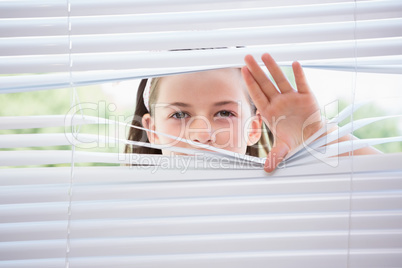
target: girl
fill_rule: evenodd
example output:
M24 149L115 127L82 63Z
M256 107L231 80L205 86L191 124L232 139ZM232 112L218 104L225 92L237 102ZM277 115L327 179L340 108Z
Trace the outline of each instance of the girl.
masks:
M263 151L269 151L264 167L265 171L272 172L289 152L295 148L323 126L317 102L308 85L302 69L298 61L292 64L297 89L293 88L273 58L268 54L263 54L262 59L276 83L277 87L271 82L252 56L246 55L245 60L246 66L240 69L232 68L154 78L150 84L145 79L141 82L137 95L137 101L134 118L132 124L156 131L238 153L256 156L262 156ZM147 141L154 144L169 145L184 147L192 147L188 143L180 142L148 131L145 136L143 131L131 127L128 140ZM170 154L169 150L159 150L142 147L134 147L127 144L125 152L132 153ZM264 123L269 128L268 142L264 135Z

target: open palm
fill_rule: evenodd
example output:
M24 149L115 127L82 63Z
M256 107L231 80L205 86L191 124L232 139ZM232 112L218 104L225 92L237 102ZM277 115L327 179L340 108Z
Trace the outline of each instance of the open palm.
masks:
M269 54L263 54L262 60L272 76L277 86L273 84L252 56L249 55L245 57L246 66L242 68L242 73L250 95L254 102L264 121L272 132L274 136L274 144L272 150L268 155L264 168L267 172L272 172L283 159L287 153L294 149L319 129L322 125L318 104L314 96L309 87L300 64L296 62L292 64L297 89L293 88L280 68L274 60Z

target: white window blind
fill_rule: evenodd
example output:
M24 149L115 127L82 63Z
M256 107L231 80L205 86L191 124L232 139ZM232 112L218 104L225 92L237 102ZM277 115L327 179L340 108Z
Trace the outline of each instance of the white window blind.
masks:
M324 267L402 267L402 154L388 154L327 159L320 161L310 158L267 175L259 165L233 159L218 166L209 158L196 159L184 156L173 159L161 156L149 156L147 163L138 155L125 156L93 150L78 150L79 143L64 150L53 150L52 146L71 145L71 140L98 144L123 141L80 131L80 126L109 123L98 118L77 114L73 121L65 114L35 116L27 115L0 117L0 166L0 267ZM402 74L402 2L395 0L347 1L324 0L246 1L233 0L195 1L126 1L17 1L0 1L0 92L6 94L19 92L70 87L73 93L76 87L130 79L225 67L242 66L244 55L251 54L257 57L268 51L283 67L298 59L305 67L362 72ZM73 131L41 134L9 134L8 130L62 127L73 124ZM157 164L149 166L106 166L111 163ZM104 166L78 166L79 163L99 163ZM50 164L68 164L72 166L46 167ZM48 150L35 150L39 145ZM74 96L71 106L78 104Z
M0 70L2 74L21 74L46 73L41 75L18 77L2 77L3 93L18 90L41 89L68 86L70 82L70 70L75 85L104 82L108 80L166 74L183 70L208 68L243 64L243 57L247 52L257 56L268 50L280 63L287 64L296 59L306 65L318 66L322 68L342 68L381 72L400 72L402 43L401 34L401 3L397 1L321 1L285 2L282 7L275 1L251 1L246 4L241 1L216 1L212 6L209 1L201 4L197 1L178 1L175 5L162 0L137 3L129 1L106 2L100 7L89 1L55 1L36 3L29 1L2 1L2 10ZM237 47L241 49L169 51L175 49Z

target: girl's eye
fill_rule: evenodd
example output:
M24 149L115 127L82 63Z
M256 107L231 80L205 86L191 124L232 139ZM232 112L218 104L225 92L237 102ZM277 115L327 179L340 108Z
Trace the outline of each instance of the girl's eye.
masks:
M187 113L183 112L177 112L171 115L171 117L178 119L183 119L188 117L189 115Z
M216 115L216 116L221 117L231 117L235 115L231 112L226 110L221 110L223 111L219 111Z

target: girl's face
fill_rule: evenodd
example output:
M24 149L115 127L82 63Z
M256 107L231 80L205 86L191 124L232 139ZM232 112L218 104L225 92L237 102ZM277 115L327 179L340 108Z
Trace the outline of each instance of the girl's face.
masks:
M143 124L146 128L220 148L243 154L246 152L247 146L256 143L261 135L261 120L259 115L253 114L244 83L239 69L223 69L163 77L158 83L156 102L153 106L153 115L146 114L143 118ZM151 143L189 148L193 147L186 143L173 140L164 136L148 133L148 137ZM162 150L163 154L169 154L169 150Z

